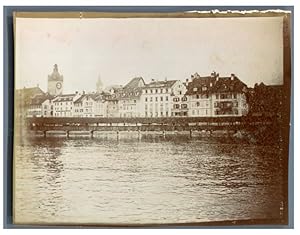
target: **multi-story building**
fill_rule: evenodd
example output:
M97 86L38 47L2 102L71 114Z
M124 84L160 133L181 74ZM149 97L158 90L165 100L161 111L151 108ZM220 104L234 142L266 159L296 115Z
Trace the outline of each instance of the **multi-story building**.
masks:
M106 99L107 103L107 117L117 117L121 116L119 114L119 103L117 97L114 95L112 95Z
M120 117L140 117L141 103L141 99L142 89L145 85L145 83L142 77L138 77L134 78L119 91L117 95L119 107L119 113Z
M74 101L74 112L73 116L76 117L95 117L97 113L97 96L94 94L84 94Z
M179 80L172 80L158 81L152 80L150 83L145 85L142 89L140 112L142 117L168 117L177 115L181 110L181 106L177 107L174 103L179 104L177 100L181 100L185 93L186 89L183 83Z
M36 106L35 108L35 103L37 102L32 100L36 97L40 97L45 95L45 93L37 86L38 87L25 88L21 89L17 89L15 95L15 117L23 119L27 116L31 115L31 116L36 112L40 112ZM36 108L38 110L34 111Z
M212 93L213 112L212 110L213 116L245 116L248 112L248 108L246 96L247 86L242 82L233 74L229 77L222 77L216 79L216 83L212 90L213 94Z
M107 99L110 95L110 94L103 92L99 93L94 94L94 98L96 102L95 109L95 117L107 117L108 115L108 103Z
M30 103L27 109L26 116L29 117L51 117L53 114L53 108L52 104L53 96L52 96L47 93L45 94L37 95L33 98L32 98Z
M188 116L194 117L201 116L199 117L222 116L242 116L247 114L248 110L246 99L247 86L242 82L233 74L229 77L219 77L219 75L214 72L210 76L200 77L197 73L191 76L191 80L187 82L187 93L188 101L189 105Z
M189 107L188 112L188 116L193 117L202 116L200 117L205 117L212 116L212 107L211 90L214 85L216 81L216 74L212 73L211 76L200 77L198 73L193 74L195 75L191 75L191 79L187 81L187 91L186 95L188 98L188 103Z
M78 99L81 95L78 93L74 93L76 94L66 94L57 96L52 100L53 104L54 110L53 108L54 117L73 117L74 111L74 104L73 102Z

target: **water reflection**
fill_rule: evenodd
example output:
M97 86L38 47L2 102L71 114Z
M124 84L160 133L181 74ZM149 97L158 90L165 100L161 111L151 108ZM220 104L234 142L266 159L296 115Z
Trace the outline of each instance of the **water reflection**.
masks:
M177 138L173 136L150 135L128 138L123 136L116 138L109 135L102 135L92 139L88 138L32 138L28 143L17 148L16 163L16 220L22 222L62 223L60 222L105 223L171 223L219 220L279 218L280 214L279 206L282 200L281 173L278 151L274 147L256 146L232 143L218 139L193 139L183 136Z

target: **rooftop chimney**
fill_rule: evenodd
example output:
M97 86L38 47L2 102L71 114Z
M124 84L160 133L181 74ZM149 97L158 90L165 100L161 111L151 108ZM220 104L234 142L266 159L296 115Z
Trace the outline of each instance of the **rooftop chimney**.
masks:
M216 72L214 70L211 74L211 77L215 77L216 76Z
M231 80L234 80L235 76L236 75L232 73L231 76Z

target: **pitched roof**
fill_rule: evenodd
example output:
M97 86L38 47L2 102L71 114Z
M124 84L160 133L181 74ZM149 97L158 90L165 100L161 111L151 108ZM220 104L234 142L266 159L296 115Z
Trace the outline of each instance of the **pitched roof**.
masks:
M134 89L145 85L145 83L142 77L136 77L134 78L125 85L123 89L127 90L132 89Z
M84 94L79 97L79 98L74 101L74 103L81 103L82 102L84 98L89 99L91 99L95 101L97 96L98 96L98 95L94 93L95 94Z
M21 102L22 104L29 105L34 97L38 95L45 95L45 93L38 87L33 87L29 88L17 89L15 95L17 102Z
M188 83L187 87L187 91L186 94L189 95L205 93L207 93L211 91L216 82L216 78L215 77L207 76L203 77L197 76L199 77L194 76L196 77L191 81L193 82Z
M56 96L54 100L52 101L55 102L64 102L73 101L73 99L75 96L75 94L66 94L62 95Z
M215 84L212 88L212 92L242 92L244 88L247 88L246 84L245 84L239 79L235 76L233 77L221 77L217 80Z
M214 74L213 76L209 76L201 77L197 74L196 74L191 77L193 78L192 82L188 83L187 87L187 91L186 93L187 95L200 94L208 93L221 92L242 92L244 88L248 87L239 79L234 75L231 76L233 77L219 77L218 74Z
M145 88L170 88L178 81L176 80L166 80L164 81L153 81L145 85Z
M131 89L127 90L128 89L123 89L119 91L115 94L112 95L113 98L121 99L125 99L138 98L141 96L142 92L142 88L138 87L138 88Z
M30 102L30 105L40 105L45 101L49 99L50 100L51 100L55 97L51 95L46 93L46 94L37 95L32 98Z

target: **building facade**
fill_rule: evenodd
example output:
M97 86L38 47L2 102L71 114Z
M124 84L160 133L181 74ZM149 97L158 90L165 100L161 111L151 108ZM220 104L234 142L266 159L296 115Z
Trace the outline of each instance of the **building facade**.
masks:
M53 100L53 111L54 117L73 117L74 111L74 101L78 99L81 95L78 93L74 93L76 94L67 94L56 96Z
M178 103L177 99L181 100L185 93L186 89L184 85L181 81L177 80L173 80L157 81L152 80L149 84L147 84L142 88L140 116L145 117L168 117L175 116L175 113L181 112L181 106L177 107Z
M190 80L187 83L187 93L188 101L189 105L188 116L193 117L211 117L242 116L246 115L248 111L248 107L246 98L247 86L242 82L233 74L229 77L219 77L219 74L214 72L209 76L202 77L197 74L192 75Z
M128 83L120 90L118 91L117 95L119 107L118 106L119 112L119 117L140 117L141 113L140 111L141 109L141 99L142 89L145 85L145 83L142 77L137 77L135 78L134 78Z
M73 116L76 117L95 117L96 111L96 102L94 94L82 94L78 99L74 100L74 111Z

